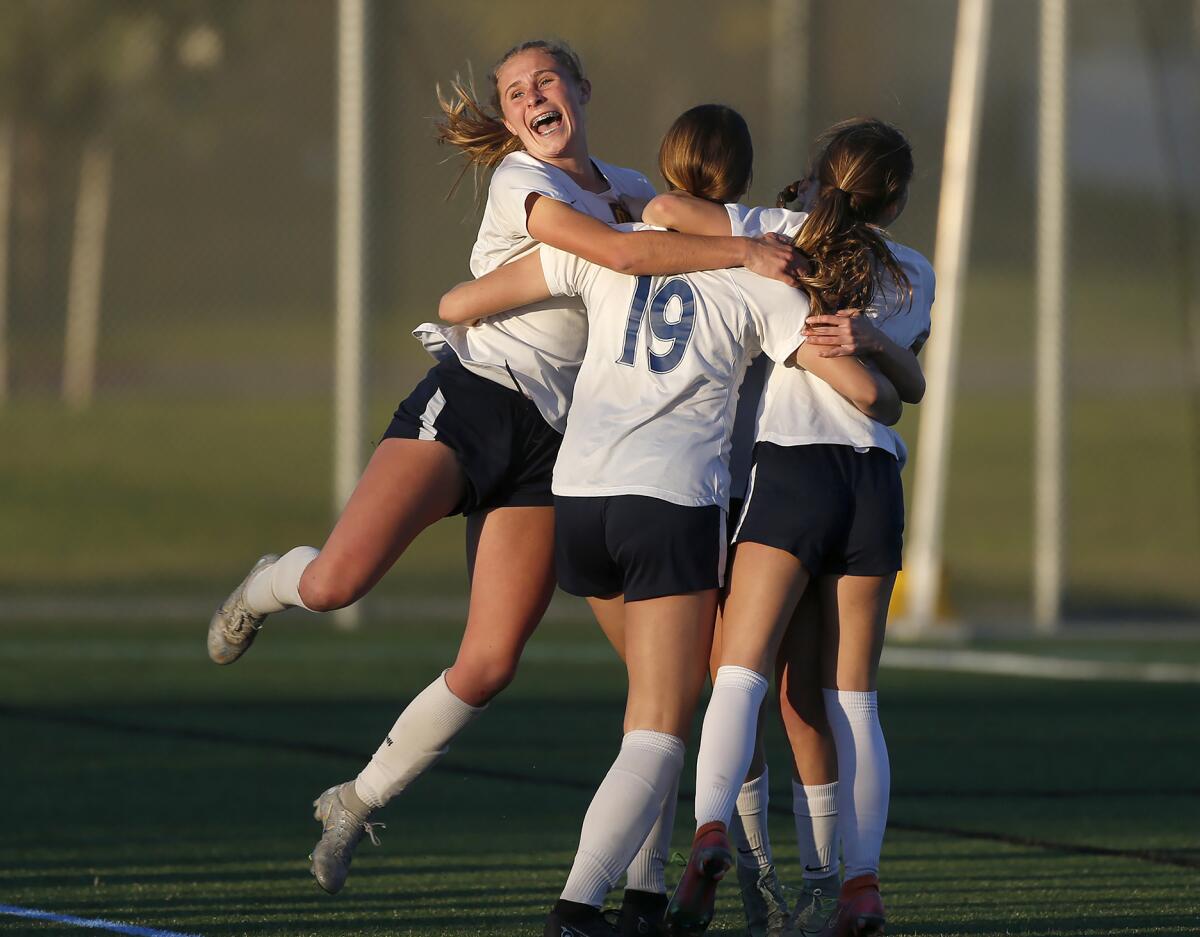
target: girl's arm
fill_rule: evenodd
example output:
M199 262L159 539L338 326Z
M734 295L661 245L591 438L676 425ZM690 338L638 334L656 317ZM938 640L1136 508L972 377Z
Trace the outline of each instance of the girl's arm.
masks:
M815 315L807 318L805 334L807 345L820 346L821 357L858 356L872 361L893 384L903 403L920 403L927 384L914 350L898 345L857 310L839 310L836 315Z
M901 401L892 382L870 364L852 356L824 357L818 348L806 341L795 353L795 363L825 382L867 416L886 426L891 426L898 422L902 411Z
M794 285L797 265L806 261L789 245L768 238L710 237L651 231L622 232L555 199L531 193L526 203L528 233L535 239L615 271L632 275L665 275L734 267L744 267L760 275Z
M723 205L679 191L671 191L657 196L646 205L642 217L645 222L658 226L697 235L716 236L730 236L732 228L728 212Z
M546 284L538 251L532 251L521 258L499 267L480 278L460 283L445 294L439 303L439 317L448 323L469 324L479 319L548 298L552 295Z

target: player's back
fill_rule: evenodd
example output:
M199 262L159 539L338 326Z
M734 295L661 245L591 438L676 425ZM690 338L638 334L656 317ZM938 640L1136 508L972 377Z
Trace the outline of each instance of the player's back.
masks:
M554 477L554 493L571 496L640 494L684 505L727 504L729 436L740 383L749 359L761 349L781 361L797 348L808 307L804 295L791 287L736 269L668 276L629 276L615 273L568 254L542 248L543 268L550 289L559 294L581 296L588 311L588 344Z

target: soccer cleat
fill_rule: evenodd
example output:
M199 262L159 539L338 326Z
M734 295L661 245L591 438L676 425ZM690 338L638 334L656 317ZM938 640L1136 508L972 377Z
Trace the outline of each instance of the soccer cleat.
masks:
M613 925L608 922L600 911L590 906L560 899L556 902L547 919L543 932L543 937L620 937L621 932Z
M245 590L255 575L278 560L280 556L268 553L259 559L245 578L214 614L210 621L207 639L208 654L213 662L223 665L236 661L248 648L254 640L262 626L266 616L255 614L246 607L244 600Z
M617 925L620 937L665 937L664 918L669 900L665 894L629 889L625 889L623 896L621 907L617 915Z
M788 918L788 910L774 866L769 864L764 870L746 866L739 862L736 866L747 923L747 937L782 937Z
M870 873L848 880L843 884L838 904L838 913L834 926L826 930L827 937L879 937L884 934L885 922L885 913L879 889L879 880L875 874Z
M813 880L805 879L802 894L783 932L783 937L825 937L836 926L839 904L836 896L838 888L836 875L825 879Z
M697 937L706 930L714 915L716 887L734 863L724 824L714 821L701 827L697 832L685 871L670 901L666 917L668 937Z
M323 826L322 836L310 854L311 872L322 889L331 894L336 894L344 885L355 850L365 834L377 847L380 843L374 827L386 828L385 824L368 822L371 811L355 793L353 780L327 789L314 803L314 816Z

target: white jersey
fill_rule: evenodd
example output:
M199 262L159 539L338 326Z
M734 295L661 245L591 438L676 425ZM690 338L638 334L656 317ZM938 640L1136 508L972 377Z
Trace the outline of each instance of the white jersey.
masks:
M760 350L777 362L789 358L804 339L801 334L809 307L803 292L738 268L670 276L631 276L615 273L570 254L543 246L540 253L547 286L556 295L581 297L587 309L589 335L575 400L554 472L552 490L558 496L644 495L684 506L728 505L730 432L740 384L748 362Z
M581 303L553 300L489 318L475 326L423 323L413 333L436 358L453 352L468 369L511 388L516 381L519 390L534 401L544 418L560 433L564 428L574 385L586 343L587 327ZM477 278L533 249L539 244L527 232L526 201L533 192L571 205L578 210L608 223L629 220L628 204L639 206L656 194L653 187L641 173L592 160L611 186L599 194L581 189L566 173L521 151L505 157L492 175L486 207L471 258L471 271Z
M755 439L785 446L817 444L840 444L862 449L879 448L888 451L903 463L908 455L900 435L862 413L823 381L800 369L773 366L768 375L755 426ZM891 339L904 348L923 345L930 332L930 311L934 296L934 275L931 265L918 251L889 240L888 245L912 285L912 301L885 275L870 308L863 312ZM773 232L793 238L808 215L783 209L753 208L732 204L727 206L733 234L754 237Z

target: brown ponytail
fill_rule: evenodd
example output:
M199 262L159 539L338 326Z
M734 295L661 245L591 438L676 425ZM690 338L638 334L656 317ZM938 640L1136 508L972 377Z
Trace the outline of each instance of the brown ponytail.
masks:
M495 64L487 76L491 91L490 101L487 105L480 101L472 80L457 76L450 84L450 95L444 94L439 84L436 90L439 107L443 116L434 123L438 143L451 145L460 151L466 161L450 191L452 195L468 171L494 168L505 156L523 149L520 140L507 129L499 115L501 111L497 83L497 72L513 56L532 49L541 50L552 56L577 84L584 81L582 64L578 56L566 42L533 39L511 48Z
M736 111L724 105L706 104L694 107L683 113L667 131L660 146L658 168L671 189L681 190L698 197L721 203L735 202L749 187L752 175L753 149L750 132L744 118Z
M812 259L812 273L799 277L815 310L829 314L840 308L867 308L879 285L881 273L885 269L897 288L911 299L913 287L889 248L885 237L871 224L905 193L913 172L912 148L899 129L876 119L856 119L837 124L821 137L808 182L818 187L817 197L804 224L795 239L795 245ZM796 184L780 194L794 200L800 188Z

